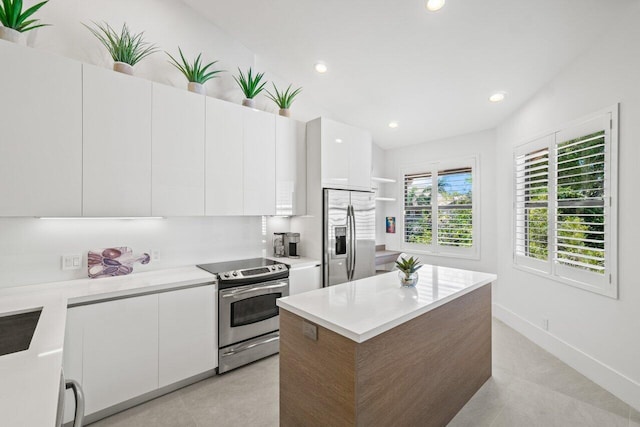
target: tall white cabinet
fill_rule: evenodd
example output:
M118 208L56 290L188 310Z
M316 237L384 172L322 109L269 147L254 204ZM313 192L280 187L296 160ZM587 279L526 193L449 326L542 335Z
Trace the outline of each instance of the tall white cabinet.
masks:
M306 214L306 124L286 117L276 116L276 148L275 152L276 190L276 215L290 216Z
M275 195L276 178L275 167L275 116L271 114L212 98L206 98L206 215L274 215L276 210Z
M0 216L80 216L82 207L82 94L81 63L20 46L0 40L0 56L3 64L0 68L0 120L3 124L0 139Z
M151 216L151 138L152 132L151 119L152 82L89 65L83 65L83 216Z
M152 203L151 214L155 216L204 216L205 209L205 97L194 93L164 85L153 83L152 117L152 180L151 184L152 194L151 199Z

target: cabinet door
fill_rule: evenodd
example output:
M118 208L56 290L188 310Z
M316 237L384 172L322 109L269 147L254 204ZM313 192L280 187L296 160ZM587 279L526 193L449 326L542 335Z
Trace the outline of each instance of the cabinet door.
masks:
M276 116L276 215L306 215L306 161L305 124L282 116Z
M372 143L370 133L358 130L354 132L353 137L349 142L349 184L350 188L371 191L372 149Z
M217 293L213 285L204 286L159 294L159 388L213 369L217 366L217 328L216 301Z
M275 115L248 108L243 108L244 178L243 192L244 198L244 215L276 215L276 170Z
M332 121L326 119L322 119L321 128L321 166L322 186L329 188L348 188L349 184L349 157L350 153L349 146L352 139L352 129L348 126Z
M81 63L13 44L0 40L0 55L3 64L0 68L0 114L2 126L0 141L0 216L82 216L82 104Z
M205 174L204 170L205 136L205 97L188 91L154 83L153 88L152 121L152 216L203 216L205 211Z
M83 347L83 338L84 328L83 307L69 308L67 312L64 345L63 362L63 368L65 379L68 380L72 379L82 385ZM72 390L66 390L65 395L64 424L73 420L75 415L75 398Z
M321 278L321 266L311 266L313 267L293 268L291 269L289 278L290 284L290 295L293 295L321 288L322 287Z
M151 82L105 69L83 65L83 216L151 216L151 96L152 86Z
M90 414L125 401L158 388L158 294L129 298L79 307L84 311L83 358L83 371L82 384L86 400L86 413Z
M206 159L205 166L206 184L206 215L242 215L244 199L243 194L243 111L244 107L227 102L212 98L206 98Z

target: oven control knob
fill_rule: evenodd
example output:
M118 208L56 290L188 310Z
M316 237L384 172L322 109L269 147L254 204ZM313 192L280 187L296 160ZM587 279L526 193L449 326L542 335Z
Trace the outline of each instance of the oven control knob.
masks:
M283 268L283 266L282 265L278 265L278 270L282 270Z
M229 278L229 276L230 278L229 273L225 273L224 276L225 278Z
M238 274L237 271L235 271L232 273L235 278Z
M270 267L272 271L275 271L276 267L274 266L272 266Z

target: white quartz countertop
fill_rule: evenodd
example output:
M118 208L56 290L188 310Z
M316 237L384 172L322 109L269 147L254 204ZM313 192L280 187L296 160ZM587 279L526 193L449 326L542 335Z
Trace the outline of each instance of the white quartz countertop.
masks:
M398 271L391 272L283 298L277 300L278 306L314 323L346 337L356 342L361 343L496 280L497 276L493 274L443 267L424 265L419 271L419 281L415 288L404 288L399 285Z
M67 309L68 304L81 303L195 285L215 282L214 276L194 266L140 273L119 277L95 279L85 279L11 288L0 290L0 316L25 311L42 308L42 312L29 349L21 352L0 356L0 425L16 427L54 427L56 417Z
M292 269L298 269L317 266L321 266L321 261L316 259L308 258L300 257L302 258L277 257L266 257L267 259L282 263L288 265Z

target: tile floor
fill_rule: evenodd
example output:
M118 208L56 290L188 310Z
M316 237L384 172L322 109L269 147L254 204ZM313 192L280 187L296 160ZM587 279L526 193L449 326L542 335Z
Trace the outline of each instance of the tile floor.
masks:
M499 321L493 321L493 377L484 385L451 422L448 426L541 427L640 427L640 414L612 395ZM92 427L133 427L144 426L175 427L278 426L278 357L274 356L222 376L211 378L95 423Z

